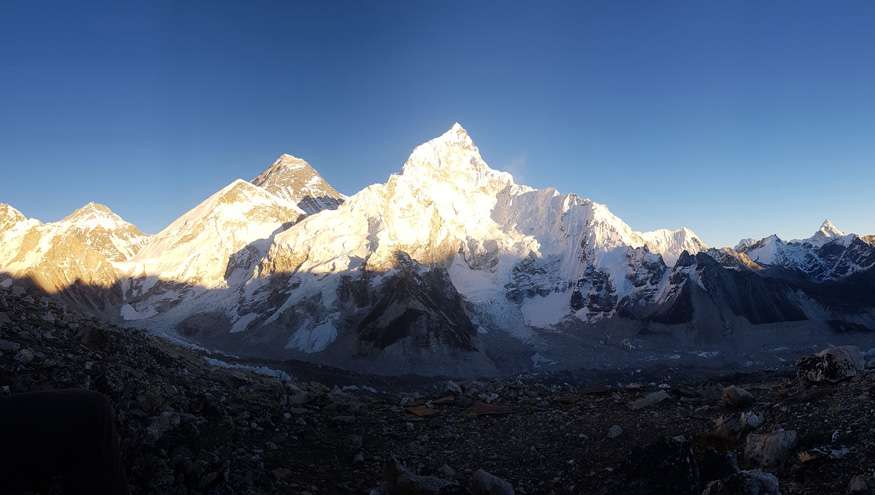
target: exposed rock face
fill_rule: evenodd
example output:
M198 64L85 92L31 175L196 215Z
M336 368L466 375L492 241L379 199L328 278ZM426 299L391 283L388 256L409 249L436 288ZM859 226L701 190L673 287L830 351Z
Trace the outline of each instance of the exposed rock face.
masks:
M259 186L271 193L290 202L308 214L313 214L326 209L334 209L342 203L345 197L336 191L329 183L324 180L312 166L304 160L284 153L266 170L251 181L254 185Z
M377 289L375 303L358 325L358 332L365 354L371 348L384 349L408 338L416 348L427 349L444 346L465 351L475 351L473 339L476 334L476 328L468 317L463 300L455 290L445 270L438 268L419 273L418 267L408 259L401 257L402 269L392 276Z

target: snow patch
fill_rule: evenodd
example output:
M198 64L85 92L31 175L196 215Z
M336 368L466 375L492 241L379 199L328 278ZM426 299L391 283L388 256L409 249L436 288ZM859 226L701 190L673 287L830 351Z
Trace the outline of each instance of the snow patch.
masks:
M230 333L238 333L244 331L251 322L260 316L256 313L250 313L240 317L236 322L235 322L230 331Z
M257 374L276 378L285 381L291 381L291 376L287 373L281 370L278 370L264 366L259 366L245 365L234 363L230 363L220 360L212 358L204 358L209 365L229 369L237 369L251 371Z
M544 296L535 296L524 301L521 308L526 323L532 326L544 328L548 328L564 319L570 313L570 295L566 292L557 292Z
M312 328L300 328L291 336L286 347L288 349L295 349L300 350L306 353L314 353L323 351L329 345L334 342L337 336L337 331L332 322L325 322Z
M121 307L120 314L123 319L127 321L135 321L150 318L158 314L158 311L152 307L148 307L139 311L129 304L125 304Z

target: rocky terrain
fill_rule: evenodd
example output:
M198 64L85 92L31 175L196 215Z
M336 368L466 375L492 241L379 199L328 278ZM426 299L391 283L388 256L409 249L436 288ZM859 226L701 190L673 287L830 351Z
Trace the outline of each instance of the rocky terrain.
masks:
M796 365L748 374L721 375L714 371L671 368L519 375L500 379L455 381L441 379L372 377L298 363L274 363L289 372L181 346L129 329L118 329L17 289L0 289L0 394L69 388L93 389L109 396L115 406L128 478L134 493L362 493L379 494L486 493L683 494L870 493L875 455L875 425L872 421L875 372L866 369L865 359L874 357L847 346L807 357Z

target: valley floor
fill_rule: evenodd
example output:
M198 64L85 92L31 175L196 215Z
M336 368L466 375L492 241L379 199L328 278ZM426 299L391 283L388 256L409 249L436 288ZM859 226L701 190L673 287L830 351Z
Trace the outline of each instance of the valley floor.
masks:
M480 468L512 484L517 493L596 494L701 493L710 480L730 480L708 493L750 493L731 488L731 479L746 476L767 488L772 478L749 469L760 469L777 477L781 493L846 493L850 486L867 494L875 468L875 424L870 419L875 410L875 373L866 370L842 382L812 385L796 379L794 368L730 375L673 368L656 368L646 371L550 374L453 383L441 380L375 378L369 381L334 370L307 365L286 374L263 369L234 368L234 360L179 347L137 331L119 329L65 312L43 301L0 292L0 389L4 395L47 389L82 388L104 392L114 403L129 480L134 494L243 493L481 493L483 475L473 476ZM729 385L736 385L751 393L725 392Z

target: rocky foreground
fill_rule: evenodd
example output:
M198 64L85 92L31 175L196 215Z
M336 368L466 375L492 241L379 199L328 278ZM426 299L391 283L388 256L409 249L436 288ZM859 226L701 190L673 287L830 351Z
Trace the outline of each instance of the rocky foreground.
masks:
M242 493L485 494L527 493L638 494L687 494L868 493L875 484L875 421L875 372L865 369L865 355L852 348L838 348L801 360L797 368L743 375L706 377L678 369L599 376L567 375L530 375L487 381L413 381L375 388L361 377L337 375L322 383L310 380L310 371L288 374L181 347L137 331L115 328L75 314L35 296L0 290L0 393L5 395L38 390L81 388L104 392L114 403L129 480L134 494Z

